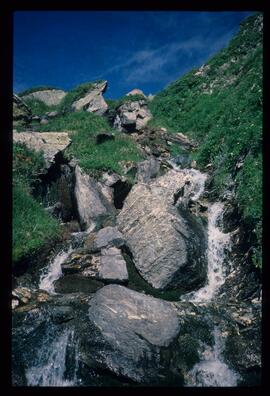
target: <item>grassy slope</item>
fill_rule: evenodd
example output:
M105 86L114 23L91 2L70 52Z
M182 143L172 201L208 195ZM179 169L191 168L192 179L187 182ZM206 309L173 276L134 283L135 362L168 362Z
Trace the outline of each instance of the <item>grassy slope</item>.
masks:
M111 170L118 173L122 173L121 161L132 161L136 162L141 159L141 155L135 143L130 137L120 133L110 127L105 118L94 114L83 111L79 112L68 113L50 120L48 124L38 126L39 131L73 131L71 137L73 142L66 153L72 155L78 159L81 167L89 173L94 174L102 170ZM98 145L96 143L96 135L103 132L109 132L114 134L115 140L111 140Z
M193 70L169 86L156 96L149 105L154 117L150 124L165 127L173 133L179 131L185 133L201 144L195 154L200 168L212 161L214 169L214 183L217 192L222 193L233 179L236 183L236 198L244 220L247 225L255 234L257 238L257 246L254 250L253 258L255 265L261 266L261 258L262 196L262 33L259 29L262 16L256 15L246 19L242 25L239 34L231 41L230 45L211 59L207 64L204 75L194 75L198 70Z
M13 234L13 246L12 253L14 262L17 261L41 248L45 242L56 237L59 232L58 222L45 212L44 208L31 196L31 186L37 179L39 170L43 167L44 162L42 154L34 152L28 149L23 145L16 143L13 147Z

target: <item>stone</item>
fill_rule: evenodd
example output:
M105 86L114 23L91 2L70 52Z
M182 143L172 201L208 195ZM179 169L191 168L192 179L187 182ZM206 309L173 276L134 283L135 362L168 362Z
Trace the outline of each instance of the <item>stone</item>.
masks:
M127 283L128 279L128 274L127 270L126 263L122 255L120 250L114 247L111 247L106 249L102 249L101 253L102 255L100 259L100 267L98 270L98 278L107 282Z
M150 160L141 161L143 162L138 163L136 179L137 182L147 183L148 182L153 178L157 177L159 173L160 168L160 164L156 159L152 158L148 159Z
M30 300L32 296L31 290L25 287L18 287L13 290L12 291L12 296L18 299L20 303L27 304Z
M35 99L39 100L49 106L51 106L58 105L67 94L67 93L62 90L54 89L51 90L47 90L37 91L23 96L21 97L25 100L30 99Z
M79 252L73 251L68 257L61 266L63 274L65 275L70 274L81 272L85 268L90 266L92 262L92 256L90 255L84 255L77 253Z
M193 141L192 141L185 135L182 133L178 132L178 133L171 134L166 136L166 139L171 142L176 143L184 147L184 148L191 149L197 146L196 145Z
M88 314L89 322L85 324L83 331L85 340L83 344L82 359L88 362L94 359L103 367L118 375L126 377L140 383L162 383L166 377L166 371L169 371L170 361L170 347L180 330L177 314L171 303L139 293L119 285L108 285L99 290L90 301ZM100 335L91 329L92 322L99 331ZM167 354L161 359L162 349L167 349Z
M98 222L114 212L114 207L102 193L100 188L96 180L83 172L79 166L77 165L75 169L75 196L79 217L80 223L82 228L87 228Z
M147 106L146 100L140 100L138 101L130 101L126 102L120 106L117 110L117 115L114 122L114 127L122 131L133 132L141 130L147 123L152 117L151 113Z
M101 83L97 83L93 84L93 87L91 87L86 95L79 99L75 101L72 105L72 110L75 111L79 111L84 110L89 112L93 112L99 115L103 115L107 110L108 106L102 95L106 90L108 85L107 81L102 81Z
M40 120L40 124L45 125L49 123L47 122L49 122L47 118L43 118Z
M175 170L171 170L163 176L151 181L147 184L139 183L134 186L125 200L123 208L117 218L117 226L126 239L129 248L133 256L134 263L142 277L154 287L160 289L165 289L179 287L190 290L203 285L206 280L206 243L205 234L201 223L185 208L176 208L176 199L179 193L192 176Z
M13 133L13 141L16 143L23 143L30 149L37 151L43 151L44 155L45 162L45 166L44 173L55 163L55 159L57 155L64 152L65 149L70 145L71 141L67 132L42 132L42 133L27 131L28 132Z
M31 110L23 100L15 94L13 94L13 126L14 128L20 126L27 127L30 123L32 118L32 114Z
M57 111L50 111L52 112L48 112L44 115L46 115L46 117L50 118L54 118L58 116L59 114L59 112Z
M126 96L142 95L143 96L146 98L146 97L142 90L138 89L133 89L133 90L126 94Z
M100 249L109 246L121 247L125 244L125 240L123 234L119 231L117 227L113 227L109 226L102 229L98 231L93 242L94 245L96 249Z

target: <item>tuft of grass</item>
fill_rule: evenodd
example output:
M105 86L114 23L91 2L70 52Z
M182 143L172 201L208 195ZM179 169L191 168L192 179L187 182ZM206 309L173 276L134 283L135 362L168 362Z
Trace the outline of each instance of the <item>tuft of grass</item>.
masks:
M33 98L28 98L23 101L28 105L31 110L33 115L40 116L44 115L47 112L53 111L58 109L58 105L54 105L50 106L45 104L45 103L40 100Z
M59 231L59 225L56 219L52 218L45 210L31 195L32 187L34 183L38 181L39 174L45 164L42 152L36 152L29 149L23 144L16 142L13 146L13 248L12 253L14 262L19 260L41 248L45 243L56 238Z
M59 224L57 220L48 215L43 207L31 196L28 187L20 183L13 185L13 226L12 253L13 261L16 262L40 249L45 243L56 238L59 232Z
M49 123L38 127L39 131L73 131L72 136L72 143L67 150L67 155L76 157L79 161L80 166L88 173L95 174L100 171L113 171L122 174L123 170L121 163L123 161L132 161L137 162L141 160L142 156L136 144L131 137L122 134L110 127L106 119L96 114L81 111L63 115L49 121ZM109 132L114 134L115 139L100 144L96 144L96 136L100 133L105 133Z

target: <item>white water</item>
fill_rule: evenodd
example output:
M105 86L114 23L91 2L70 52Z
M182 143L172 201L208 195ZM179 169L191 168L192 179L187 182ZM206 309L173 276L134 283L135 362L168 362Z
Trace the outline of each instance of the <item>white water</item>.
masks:
M42 274L40 279L39 288L48 292L51 294L55 294L54 283L54 282L62 276L62 270L61 266L62 264L66 259L72 251L72 247L70 245L67 251L62 250L53 258L48 267L45 268L43 273Z
M202 288L195 292L192 292L183 297L183 300L197 302L204 302L211 301L215 296L220 287L225 281L225 269L223 265L226 254L226 251L230 250L231 246L230 241L230 234L222 232L217 225L218 221L222 219L223 207L222 203L218 202L211 205L208 209L208 244L207 257L208 261L207 284Z
M202 354L201 358L202 358L201 362L195 365L188 375L189 379L187 386L206 387L232 387L237 386L237 381L240 376L230 369L224 362L221 357L223 350L223 339L219 329L216 326L213 332L214 338L214 346L211 348L207 347Z
M62 334L51 343L46 342L43 347L39 350L37 361L33 366L26 370L27 386L57 386L61 387L70 386L76 386L78 381L76 373L78 369L78 351L77 344L74 339L74 332L71 330L65 330ZM69 344L74 346L75 350L74 349L75 364L71 378L67 379L65 376L66 370L66 360L67 348Z

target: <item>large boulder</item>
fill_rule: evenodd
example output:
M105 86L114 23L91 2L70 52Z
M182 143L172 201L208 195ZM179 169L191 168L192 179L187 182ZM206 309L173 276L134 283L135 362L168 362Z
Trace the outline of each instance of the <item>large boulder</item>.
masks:
M146 99L146 97L142 90L138 89L133 89L133 90L127 93L126 96L130 96L139 95L144 96Z
M114 123L115 127L122 131L131 132L137 131L142 129L152 117L151 113L147 106L146 100L139 100L137 101L128 101L121 105L117 110L117 114Z
M81 356L85 363L91 366L96 363L118 375L125 377L137 382L156 384L161 383L168 378L171 354L170 349L171 345L179 333L180 327L176 311L170 303L148 296L118 285L108 285L99 290L90 302L90 307L88 313L90 324L85 323L84 333L86 338ZM99 330L100 335L91 332L90 322ZM161 359L163 350L167 351Z
M30 149L37 151L43 151L46 167L45 171L50 168L55 162L56 156L63 152L71 143L68 133L64 132L42 132L42 133L27 131L27 132L13 133L13 141L16 143L22 143L26 145Z
M51 106L58 105L61 101L67 94L67 93L62 90L54 89L50 89L52 90L44 90L38 91L25 95L21 96L24 100L31 99L35 99L39 100L49 106Z
M32 113L30 109L24 101L19 97L15 94L13 94L13 127L15 128L19 126L21 126L25 127L29 125L31 121L32 117Z
M85 110L86 111L95 113L99 115L103 115L107 110L108 106L104 99L102 95L106 90L108 85L107 81L103 81L99 83L94 83L86 95L79 99L75 101L72 105L72 110L75 111Z
M104 191L102 191L101 184L97 182L94 178L84 173L78 165L75 168L75 195L80 223L83 228L87 228L93 225L98 223L109 215L114 213L114 208L112 202L109 201L108 197L104 195ZM110 188L106 186L108 190Z
M139 183L134 186L126 199L122 210L118 216L117 223L119 229L123 234L132 253L135 265L142 277L155 288L164 289L179 287L190 290L203 285L206 280L206 243L204 230L200 222L184 207L176 208L177 202L185 190L185 186L192 184L192 174L170 170L168 173L148 183Z

